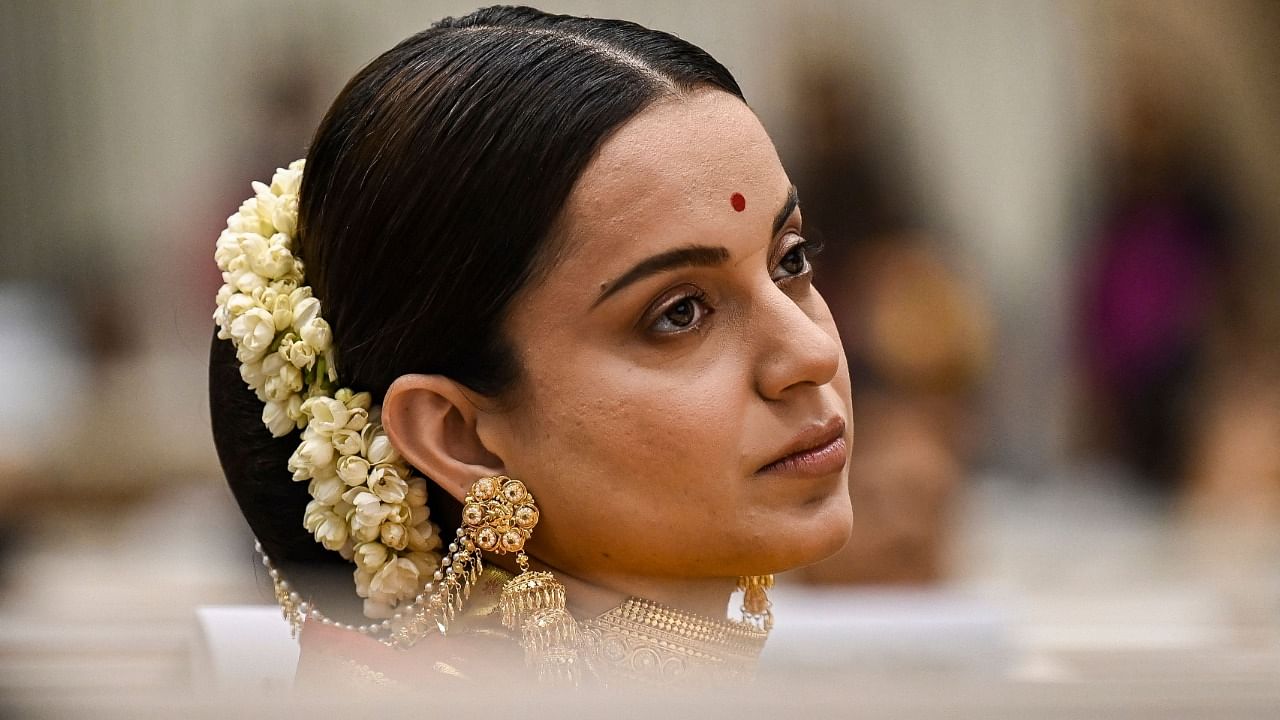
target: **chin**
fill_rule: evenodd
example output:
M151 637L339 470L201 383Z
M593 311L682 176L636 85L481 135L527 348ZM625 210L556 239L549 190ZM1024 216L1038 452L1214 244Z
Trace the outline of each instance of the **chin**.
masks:
M741 574L765 574L785 572L817 563L833 555L842 549L851 537L853 520L850 498L847 492L839 492L803 508L801 513L791 512L777 514L771 530L765 534L768 544L746 560L755 568Z

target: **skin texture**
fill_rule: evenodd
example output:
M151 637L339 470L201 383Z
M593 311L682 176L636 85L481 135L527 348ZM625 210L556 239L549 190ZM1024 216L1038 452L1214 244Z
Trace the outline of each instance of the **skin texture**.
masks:
M811 283L797 209L774 234L774 219L787 203L791 184L764 129L746 104L724 92L698 91L659 102L632 119L604 144L571 193L548 271L516 300L505 327L524 369L522 380L507 398L484 398L441 376L408 375L394 383L384 403L384 420L394 444L421 470L460 498L478 476L501 473L523 480L537 499L542 519L527 552L562 577L576 610L599 613L631 594L721 617L737 575L776 572L811 564L839 550L852 530L846 466L822 476L757 471L787 453L799 432L843 420L845 453L853 441L851 390L845 358L828 307ZM696 245L720 249L721 261L666 270L600 296L641 261L667 251ZM738 192L746 208L737 212L731 199Z

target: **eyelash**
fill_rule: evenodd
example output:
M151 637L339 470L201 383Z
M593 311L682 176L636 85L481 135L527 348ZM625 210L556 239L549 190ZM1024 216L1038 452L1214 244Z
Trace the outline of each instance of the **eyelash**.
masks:
M778 268L787 257L798 250L803 253L804 266L800 272L780 278L774 278L775 282L787 282L801 278L810 278L813 273L813 259L822 251L823 246L820 240L800 237L799 241L790 246L779 259Z
M650 316L652 318L647 324L649 332L658 335L670 336L697 331L702 327L702 319L716 311L707 304L709 298L704 290L691 285L689 290L659 305ZM785 285L799 279L810 278L813 273L812 259L823 249L820 241L806 239L802 237L799 241L789 247L779 260L778 268L786 258L796 251L803 252L804 268L800 272L773 279L776 284ZM686 326L675 326L675 329L658 329L659 324L667 320L667 315L681 304L692 302L695 308L700 308Z
M706 292L692 285L689 289L668 301L661 304L653 314L653 320L648 323L649 331L659 335L675 335L697 330L701 325L702 318L715 312L707 303L709 298ZM667 320L667 315L682 303L692 303L696 309L694 319L686 326L668 330L657 329L659 325Z

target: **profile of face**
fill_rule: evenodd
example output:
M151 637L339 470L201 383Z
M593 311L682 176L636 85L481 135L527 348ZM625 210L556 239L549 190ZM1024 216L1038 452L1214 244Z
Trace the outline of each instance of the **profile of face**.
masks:
M411 460L458 497L481 474L505 474L522 480L536 497L542 515L528 552L554 569L610 587L629 588L647 579L725 578L782 571L816 562L840 549L852 530L846 461L853 437L851 390L845 358L827 305L811 283L812 274L794 190L762 125L744 102L724 92L703 90L659 101L617 129L578 179L561 218L548 266L515 300L504 328L523 372L508 396L490 399L424 376L402 376L387 395L388 427Z

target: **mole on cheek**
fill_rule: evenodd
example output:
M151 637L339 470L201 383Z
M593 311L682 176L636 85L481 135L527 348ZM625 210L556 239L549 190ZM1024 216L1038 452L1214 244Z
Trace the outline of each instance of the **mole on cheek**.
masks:
M744 211L746 206L746 201L744 196L740 193L733 193L731 197L731 205L735 211L740 212Z

